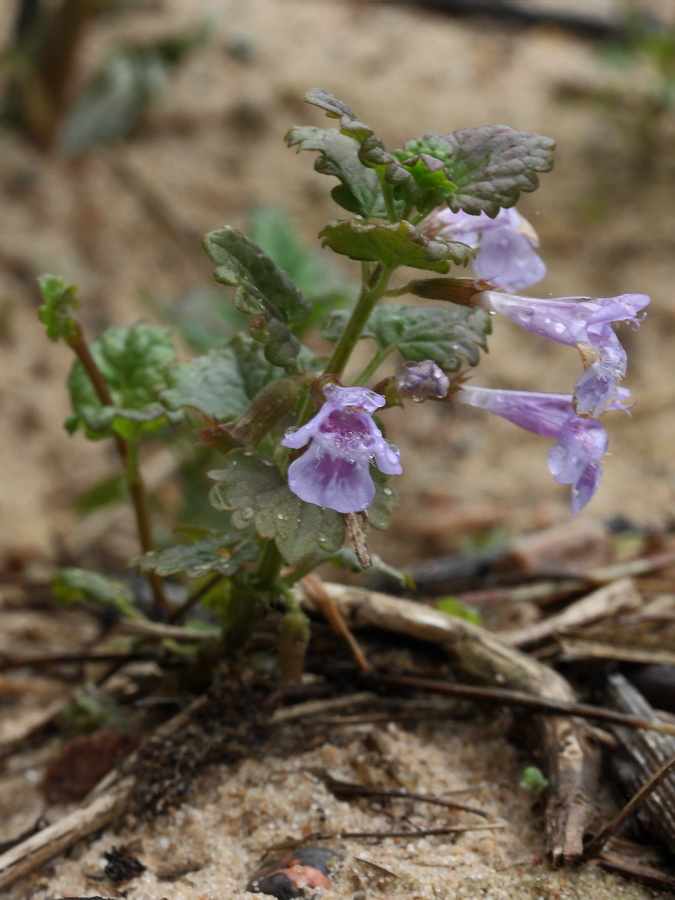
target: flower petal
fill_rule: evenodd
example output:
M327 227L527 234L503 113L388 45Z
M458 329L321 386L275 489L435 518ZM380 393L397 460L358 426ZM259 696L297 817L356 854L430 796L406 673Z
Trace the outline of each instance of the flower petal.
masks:
M325 453L319 446L313 444L306 452L291 464L288 471L289 487L301 500L344 513L356 512L366 509L373 501L375 494L375 487L369 468L369 460L348 460Z

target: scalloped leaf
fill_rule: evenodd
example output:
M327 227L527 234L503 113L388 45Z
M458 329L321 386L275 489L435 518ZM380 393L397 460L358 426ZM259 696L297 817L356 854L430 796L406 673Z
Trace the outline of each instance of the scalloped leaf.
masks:
M74 414L66 420L65 425L70 434L82 427L89 438L98 439L115 434L124 439L136 439L141 432L156 430L169 422L176 423L182 420L182 412L169 412L158 400L160 393L172 385L177 367L175 349L168 329L146 323L139 323L133 326L109 328L89 347L113 400L113 405L102 404L82 364L77 360L71 370L68 383Z
M131 560L129 564L143 572L153 572L162 577L183 573L196 580L212 572L226 576L234 575L244 564L257 558L260 549L258 544L249 537L242 537L241 533L226 533L207 536L190 544L179 544L160 551L151 551Z
M475 214L485 211L490 216L495 216L500 208L514 206L521 192L534 191L538 186L538 173L549 171L553 163L552 151L555 147L555 141L543 135L519 131L504 125L490 125L477 128L459 130L442 136L430 134L407 143L402 151L396 151L396 155L415 180L419 191L416 205L421 212L428 212L443 200L455 211L462 210Z
M80 332L79 326L73 315L74 311L80 306L80 301L77 295L77 286L69 285L63 278L49 274L43 274L38 280L43 303L38 312L38 318L45 326L47 336L52 342L61 339L69 341L77 336Z
M275 541L280 553L288 564L294 565L312 557L317 550L335 551L344 542L344 519L338 512L304 502L291 492L275 464L268 457L242 450L233 450L225 458L224 468L208 474L217 482L210 494L211 504L218 510L232 513L231 522L235 528L245 528L253 524L261 537Z
M305 101L322 109L329 118L339 119L340 131L298 127L291 130L285 138L289 146L297 146L299 150L317 150L323 155L315 162L315 169L319 172L336 176L343 183L332 191L332 195L336 202L350 211L366 218L373 216L389 218L380 179L393 187L410 181L410 174L395 155L387 150L380 138L376 136L371 128L360 121L348 105L323 89L316 88L306 92ZM403 208L403 197L397 202L391 199L399 213Z
M405 220L393 224L367 222L354 219L331 223L319 233L324 245L352 259L379 262L388 267L407 266L443 273L448 271L451 263L465 266L474 258L475 252L465 244L446 241L440 238L429 238Z
M226 421L242 415L248 408L254 397L268 384L278 377L280 370L266 359L261 345L246 335L238 335L225 347L191 359L177 369L173 386L162 393L161 399L171 409L189 407L197 409L208 415Z
M298 152L303 150L316 151L320 154L313 166L318 173L337 177L341 183L331 191L331 195L336 203L352 213L368 218L372 216L379 217L386 217L386 207L380 183L375 171L363 165L359 156L359 145L355 140L333 129L322 129L311 126L298 126L289 131L285 139L289 147L297 147Z
M226 226L206 235L203 240L203 246L210 259L216 266L214 277L220 283L235 287L234 302L237 309L245 315L254 317L250 325L251 336L265 345L265 355L271 363L283 367L291 374L297 371L297 359L301 346L290 327L306 319L311 311L311 305L304 295L284 271L252 241L238 229Z
M487 349L485 336L491 332L490 316L482 310L456 306L422 307L410 307L399 304L386 304L375 307L360 337L374 339L380 350L398 350L405 360L414 361L432 360L445 371L457 371L461 365L463 355L473 367L479 362L479 348ZM343 331L347 317L345 311L335 311L327 320L322 330L323 336L332 341L337 340Z

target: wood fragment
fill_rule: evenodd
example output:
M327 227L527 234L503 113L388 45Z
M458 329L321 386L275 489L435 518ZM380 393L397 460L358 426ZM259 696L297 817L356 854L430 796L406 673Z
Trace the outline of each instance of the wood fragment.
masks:
M308 574L300 582L302 588L311 599L313 604L329 623L335 634L344 639L348 644L359 668L363 674L368 674L372 668L348 626L339 607L333 601L322 579L313 574Z
M675 895L675 878L667 873L653 867L625 860L612 855L602 853L595 862L598 866L607 871L625 877L661 891L668 891L671 895Z
M606 843L623 825L629 817L639 809L675 769L675 755L668 760L652 775L647 783L641 786L637 792L622 809L586 846L584 855L586 859L591 859L599 853Z
M89 795L84 805L73 812L21 842L0 856L0 891L19 878L25 876L44 863L71 847L83 838L111 824L123 811L134 787L133 770L144 748L145 744L127 758L118 770L111 772ZM165 740L185 727L193 715L204 707L209 700L205 695L196 700L153 732L146 741Z
M675 736L650 732L633 732L615 725L611 729L620 741L620 749L610 758L617 774L629 792L636 793L653 778L655 772L675 759ZM670 774L666 777L647 795L638 818L648 830L659 837L675 853L675 773L671 770ZM662 721L642 695L618 672L608 677L607 693L609 702L616 707L655 722Z
M325 583L325 588L351 628L376 627L439 645L451 655L465 672L485 683L501 685L549 699L573 703L576 698L564 678L530 657L501 643L497 638L478 626L423 605L384 594L347 586ZM598 780L599 753L588 729L576 719L547 716L539 718L539 726L546 755L551 798L546 810L546 832L548 853L556 866L579 861L583 853L583 837L593 810L594 795ZM300 584L297 589L299 602L309 609L314 609L314 602Z
M675 651L660 650L648 647L629 646L601 641L575 634L560 634L556 636L560 645L559 659L571 660L592 659L645 664L658 664L664 666L675 666Z
M582 627L602 619L609 618L620 612L639 610L643 600L632 578L624 578L603 586L568 606L558 614L550 616L528 627L499 632L500 640L512 647L523 647L538 643L548 638L555 637L557 632L565 629Z
M121 811L131 788L133 780L130 775L115 784L105 793L97 797L92 801L31 836L0 856L0 891L19 878L25 876L45 862L72 846L81 839L110 824Z

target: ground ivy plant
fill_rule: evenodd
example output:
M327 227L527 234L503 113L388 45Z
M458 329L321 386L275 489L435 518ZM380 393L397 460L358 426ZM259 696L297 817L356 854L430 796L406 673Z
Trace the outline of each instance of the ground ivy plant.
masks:
M280 634L289 646L300 646L308 629L290 588L325 560L361 570L387 564L371 558L366 547L368 528L386 529L396 506L395 479L405 474L406 461L385 436L387 410L410 403L431 402L477 406L551 440L547 466L558 483L571 486L571 510L576 514L589 502L600 480L607 439L601 419L605 412L627 408L629 392L619 384L626 370L626 354L611 323L637 323L650 298L638 293L602 299L583 297L536 299L514 293L535 284L546 273L533 227L514 208L522 192L533 191L552 164L553 140L500 125L423 135L392 151L344 102L316 88L304 98L332 120L327 128L296 126L286 135L287 146L316 154L314 168L334 181L331 196L342 212L319 233L323 246L358 263L361 284L349 306L331 294L311 298L276 260L243 232L228 225L206 235L203 243L218 283L232 289L221 296L240 313L241 329L219 347L179 364L169 329L144 323L107 330L91 343L85 341L76 314L77 290L58 277L43 275L41 319L51 340L64 339L77 356L69 381L73 412L66 429L115 442L134 509L142 554L131 563L150 578L156 615L175 616L164 595L163 578L181 574L198 581L185 610L208 591L219 590L226 647L239 651L261 613L272 604L286 610ZM197 430L199 441L223 453L219 467L211 473L210 503L221 515L218 530L191 530L189 539L159 550L154 547L139 458L140 442L168 425ZM478 365L496 313L535 335L578 348L581 374L567 392L554 394L482 387L467 379L468 370ZM307 324L318 325L333 349L326 359L306 345ZM59 576L62 595L70 578L78 595L97 594L94 582L71 570ZM358 372L352 354L361 340L371 352Z

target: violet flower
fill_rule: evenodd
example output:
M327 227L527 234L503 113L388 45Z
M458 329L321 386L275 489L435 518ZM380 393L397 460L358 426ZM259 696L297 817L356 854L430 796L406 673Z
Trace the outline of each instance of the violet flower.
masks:
M425 360L420 362L408 361L403 363L397 368L395 377L397 396L402 399L412 399L419 403L431 398L441 399L447 395L450 385L449 378L436 363L431 360Z
M571 395L492 389L463 385L455 396L457 401L492 412L527 430L556 441L555 445L548 451L547 466L557 483L572 485L571 504L573 514L577 515L587 504L598 487L602 473L601 457L607 452L608 440L604 427L598 420L580 416L575 412ZM611 408L619 409L630 393L624 389L619 389L619 397Z
M372 418L373 412L385 405L385 398L375 392L359 387L342 388L329 383L324 389L326 401L314 418L297 430L288 432L281 442L283 446L298 449L312 441L307 451L289 466L288 481L291 491L304 501L346 513L364 510L372 503L375 495L375 485L369 470L372 460L384 474L402 474L398 450L386 441Z
M450 240L456 240L479 249L473 264L476 275L481 279L509 291L515 291L529 286L541 280L546 275L546 266L535 250L539 243L537 235L532 226L515 208L501 208L496 217L491 218L484 213L472 215L463 211L453 212L448 207L435 210L420 227Z
M491 291L486 291L476 295L476 303L483 308L503 315L527 330L556 342L577 347L581 354L585 371L574 385L574 407L579 415L597 417L616 403L620 393L618 383L625 374L627 361L626 352L612 328L611 322L627 321L638 327L640 323L637 313L649 304L650 298L643 294L624 294L610 298L572 298L538 299Z

